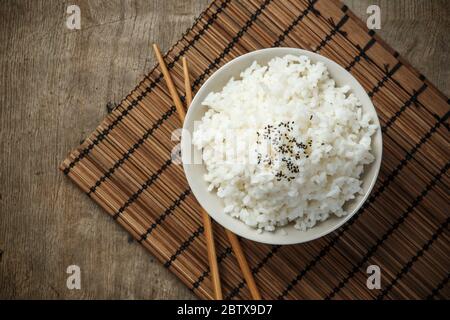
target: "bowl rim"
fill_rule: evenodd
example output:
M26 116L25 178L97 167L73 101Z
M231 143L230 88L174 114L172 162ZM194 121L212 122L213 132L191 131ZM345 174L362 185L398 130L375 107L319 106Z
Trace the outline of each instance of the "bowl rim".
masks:
M203 204L204 200L202 197L198 197L198 190L191 181L195 178L191 176L189 165L182 161L183 168L187 180L193 194L199 203L209 216L223 227L244 238L261 243L276 245L287 245L304 243L315 240L331 233L339 228L352 218L361 208L371 193L377 181L381 166L383 154L383 139L378 114L373 104L372 100L360 83L350 72L334 61L317 53L303 49L290 47L277 47L275 48L267 48L255 50L236 57L225 64L217 70L204 82L195 95L190 106L201 105L200 97L199 93L207 87L209 83L213 82L219 74L234 64L251 56L256 56L264 52L273 51L277 53L271 59L277 56L294 55L305 55L309 57L319 57L319 60L325 60L327 64L331 64L338 68L340 72L353 79L360 90L367 98L369 108L373 109L375 116L375 121L378 127L372 138L379 140L379 156L375 155L375 161L370 165L375 165L375 170L368 185L367 190L356 205L353 210L343 217L338 217L339 221L334 225L314 235L307 239L301 239L295 240L291 237L285 237L284 241L270 241L256 237L259 235L256 231L251 234L246 234L234 229L216 214L208 211ZM192 121L193 111L194 108L189 107L187 111L183 127L180 146L182 154L186 147L183 137L186 133L188 124ZM237 218L232 218L238 223L246 224ZM356 88L351 85L353 93ZM287 226L292 225L290 222ZM276 228L284 228L286 226Z

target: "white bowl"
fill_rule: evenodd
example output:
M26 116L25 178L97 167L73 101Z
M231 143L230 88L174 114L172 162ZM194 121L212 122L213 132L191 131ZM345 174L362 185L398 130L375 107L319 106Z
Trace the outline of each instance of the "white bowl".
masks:
M362 205L369 195L376 181L380 167L382 155L382 137L378 119L374 106L364 89L350 73L333 61L318 54L295 48L272 48L254 51L238 57L224 65L218 70L205 82L196 95L187 113L184 124L181 144L181 148L184 170L191 189L200 204L215 221L236 234L247 239L269 244L292 244L301 243L313 240L328 234L341 226L353 216ZM304 232L294 228L292 223L284 227L277 228L275 232L266 232L258 233L256 229L248 226L243 222L223 212L224 206L222 200L217 196L215 191L208 193L208 186L202 177L206 172L204 164L189 164L188 157L193 155L201 160L201 153L190 142L186 135L188 131L192 135L195 121L200 121L207 108L200 104L210 92L216 92L221 90L231 77L239 78L240 73L248 67L256 60L260 65L264 65L273 58L283 56L288 54L308 56L314 62L322 62L326 65L331 76L339 86L346 84L352 88L352 92L358 97L362 104L364 112L372 114L379 128L372 138L372 147L375 158L374 162L364 168L363 178L363 194L353 200L346 203L345 207L349 214L343 217L331 217L325 221Z

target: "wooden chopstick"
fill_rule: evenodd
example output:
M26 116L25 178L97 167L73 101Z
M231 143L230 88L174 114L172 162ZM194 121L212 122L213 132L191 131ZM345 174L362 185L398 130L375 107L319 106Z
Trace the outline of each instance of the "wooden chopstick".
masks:
M201 212L205 233L208 254L208 258L211 275L214 297L217 300L222 300L223 297L219 272L216 253L211 220L209 216L202 207ZM184 121L185 115L185 111L174 84L157 44L153 44L153 48L162 71L163 75L168 87L173 101L175 105L182 124ZM184 74L185 78L186 96L187 105L189 106L192 100L192 94L188 70L187 69L187 63L183 61Z
M211 219L205 210L201 208L201 213L203 220L207 246L208 258L211 273L213 288L216 300L223 300L220 278L218 266L215 246L213 233ZM186 105L188 109L192 101L192 93L189 75L189 72L187 60L184 56L182 59L183 65L184 81L186 96ZM180 114L181 121L184 122L184 118Z
M185 111L182 103L175 86L166 65L164 61L161 53L157 45L153 43L153 48L158 61L165 80L167 84L170 93L173 101L177 110L178 114L180 117L182 122L184 121L185 115Z
M261 300L261 296L255 282L254 278L242 249L242 248L236 235L229 230L225 229L228 238L239 265L243 274L243 276L249 288L251 295L254 300ZM161 67L161 70L165 79L174 103L178 111L181 120L184 121L185 114L182 103L169 72L157 45L153 43L153 46L156 56ZM214 248L213 236L211 222L209 215L202 208L202 215L207 215L207 219L204 218L204 222L205 234L207 238L208 250L208 257L210 261L210 268L213 272L213 266L217 266L217 262L215 250L213 250L213 254L210 249L210 244ZM187 67L187 61L183 58L184 79L186 90L186 99L192 99L192 95L189 78L189 73ZM220 279L213 279L214 290L218 289L215 286L216 280L220 289ZM216 292L216 299L222 299L222 294L220 290L220 293ZM208 236L207 226L210 231L210 235ZM211 261L214 257L214 261L211 265ZM218 270L217 268L217 277L219 277ZM191 101L188 101L188 107L189 105Z
M227 236L232 247L236 257L239 265L243 273L244 278L246 281L253 299L256 300L261 300L261 297L256 285L253 275L250 269L238 239L236 235L229 230L225 229ZM185 57L182 57L185 89L187 105L188 109L192 101L192 92L189 77L189 72L187 60ZM209 216L202 207L202 212L203 216L204 224L211 224L211 220ZM215 258L215 250L213 247L214 253L214 260ZM205 226L205 232L207 230ZM210 228L210 229L212 233L212 228ZM211 238L213 237L211 233Z
M244 254L238 238L234 233L227 229L225 229L226 234L228 238L234 253L244 277L250 292L253 300L261 300L261 296L259 291L256 285L253 275L249 266L246 258Z
M188 109L192 101L193 96L190 82L189 69L187 59L184 57L182 57L183 68L184 80L185 91L186 99L186 109Z

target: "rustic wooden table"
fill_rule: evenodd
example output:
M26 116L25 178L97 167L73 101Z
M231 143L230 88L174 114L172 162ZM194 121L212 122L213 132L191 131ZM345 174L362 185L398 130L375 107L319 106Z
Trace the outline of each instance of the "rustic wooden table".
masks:
M106 115L106 105L121 100L154 65L154 56L150 48L151 42L157 42L165 50L178 39L207 4L209 0L153 0L115 1L86 0L67 1L5 0L0 5L0 288L0 299L25 298L162 299L166 298L193 299L194 295L140 246L134 243L123 230L106 215L94 202L89 200L57 170L58 164ZM396 1L346 0L345 2L356 14L365 19L367 6L374 3L381 6L382 28L378 33L449 97L450 72L448 55L450 51L450 6L447 0L400 0ZM77 4L81 9L81 30L69 30L66 26L66 9L69 4ZM69 290L66 286L66 268L73 263L81 268L81 290Z

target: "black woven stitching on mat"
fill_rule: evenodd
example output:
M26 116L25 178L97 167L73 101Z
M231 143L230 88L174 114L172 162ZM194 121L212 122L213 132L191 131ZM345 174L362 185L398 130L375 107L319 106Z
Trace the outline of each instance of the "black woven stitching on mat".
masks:
M225 0L217 9L211 16L207 21L205 25L193 38L193 39L188 41L188 44L184 46L182 50L175 56L174 61L169 63L168 66L169 70L174 67L175 63L194 45L207 30L217 18L220 13L224 10L231 1L232 0Z
M106 110L108 114L112 113L112 112L118 105L115 103L110 101L108 102L107 102L106 106Z
M198 236L204 232L204 230L203 226L200 226L186 241L181 244L181 245L176 251L170 258L169 260L164 263L164 267L169 268L171 265L177 258L180 255L187 249Z
M161 168L158 169L155 173L151 175L149 179L145 181L143 185L134 193L130 196L130 197L118 211L113 215L113 219L117 219L130 205L136 201L140 194L143 192L154 183L163 172L163 171L167 169L172 162L171 158L163 164Z
M373 97L375 93L377 93L384 85L389 79L391 79L394 74L399 70L403 63L399 62L390 70L388 69L389 67L389 65L385 65L385 75L369 93L368 92L369 97Z
M417 103L418 96L426 90L427 86L428 85L424 83L419 89L420 90L413 90L413 94L410 97L402 106L385 124L382 128L382 132L385 133L388 129L407 108L413 104Z
M418 261L421 256L425 253L438 238L447 227L450 221L450 218L447 218L445 222L440 225L440 226L432 236L422 247L406 264L390 283L383 289L381 293L377 296L377 300L382 300L390 291L412 267L414 263Z
M345 69L348 71L350 71L361 59L362 58L368 61L370 59L367 54L367 52L376 42L375 38L371 38L366 45L362 48L357 44L355 45L356 47L359 51L358 55L356 56L355 57L349 65Z
M193 291L199 287L200 285L209 274L210 272L210 270L209 265L207 268L198 278L193 284L190 290ZM232 253L232 249L231 247L227 247L224 252L221 253L217 258L217 262L220 263L229 255Z
M192 87L193 91L200 84L211 71L217 67L221 60L225 58L226 56L231 50L248 29L262 12L265 8L272 0L266 0L251 16L249 20L247 20L245 24L232 39L232 40L226 47L220 55L211 62L205 71L193 82Z
M448 123L446 122L444 122L442 123L445 128L449 131L450 131L450 127ZM438 115L434 113L433 116L434 118L438 120L440 119L439 115Z
M371 60L367 54L367 52L377 41L376 42L375 38L370 38L369 42L362 48L358 45L360 44L355 45L359 52L352 61L345 69L345 70L350 71L361 59L362 58L367 61Z
M184 46L182 50L175 56L173 61L168 64L168 70L172 69L177 61L195 44L195 42L199 40L201 35L206 31L217 18L219 13L223 11L231 0L226 0L207 21L207 22L188 44ZM63 171L66 176L74 166L86 156L87 156L94 147L96 145L106 138L106 137L117 124L121 121L116 118L113 122L98 135L87 147L80 151L80 154L73 160L69 164ZM138 103L140 101L155 88L158 83L162 80L163 76L161 73L137 98L132 100L125 110L124 109L118 117L121 119L127 115Z
M302 12L283 32L274 43L271 47L278 47L285 39L293 29L296 25L297 25L307 16L309 12L313 12L316 16L321 14L318 10L314 8L314 6L317 1L318 0L309 0L307 8L304 10Z
M163 121L170 117L176 110L175 106L172 106L161 118L156 121L134 145L123 154L120 159L115 162L114 166L109 169L102 177L98 179L94 185L90 189L87 193L88 196L95 192L98 187L105 181L114 174L115 170L122 166L127 159L150 137L154 131L158 129L162 125Z
M432 188L436 185L441 178L446 172L450 166L450 163L447 163L440 171L437 175L435 175L431 181L413 201L409 207L406 210L395 222L382 237L378 239L376 243L368 250L361 260L357 263L346 277L327 295L325 299L332 299L345 285L360 269L371 257L382 244L383 244L408 217L413 211L421 202ZM407 264L405 267L409 266ZM409 269L407 268L405 272Z
M312 51L316 52L319 52L335 35L339 33L345 37L348 35L345 31L340 30L343 25L348 21L349 17L346 13L336 25L331 17L328 21L333 28L332 29L329 34L327 34L325 38L320 42L317 48Z
M406 153L405 158L403 158L397 166L382 183L380 187L375 191L363 205L359 211L355 214L353 218L348 221L319 253L314 259L309 262L306 266L288 285L278 298L279 299L283 299L306 274L310 270L327 254L339 239L368 207L372 203L379 197L401 171L413 157L415 153L419 150L422 145L426 143L429 138L431 138L432 134L436 132L440 125L448 119L450 115L450 110L446 115L437 122L420 140L410 151Z
M188 188L182 192L164 212L149 226L145 233L143 233L138 241L140 243L145 240L147 239L147 238L153 231L155 229L172 213L173 213L175 209L179 207L184 200L189 196L191 192L190 188Z
M446 277L440 281L440 282L432 291L426 298L428 300L433 300L445 286L446 286L450 279L450 273L447 273Z
M276 253L280 248L282 246L278 245L277 245L272 247L272 248L264 258L258 264L258 265L253 268L252 269L252 274L255 275L260 271L263 267ZM243 279L237 286L233 288L225 298L225 300L229 300L238 295L240 291L240 290L244 288L246 283Z

